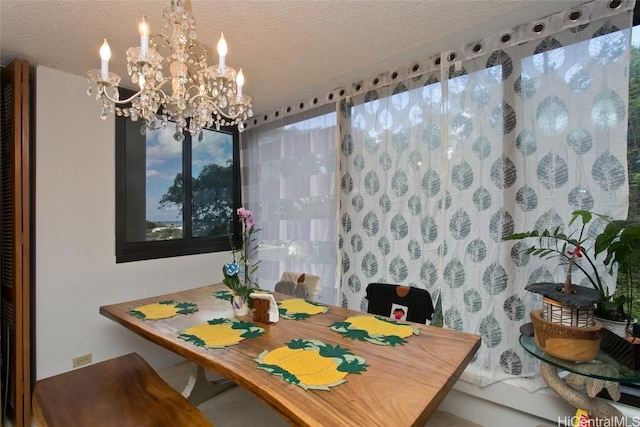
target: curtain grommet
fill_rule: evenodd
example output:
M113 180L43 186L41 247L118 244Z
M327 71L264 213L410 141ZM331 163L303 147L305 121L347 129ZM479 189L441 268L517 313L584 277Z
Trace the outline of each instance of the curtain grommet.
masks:
M622 1L620 0L611 0L608 5L608 8L612 10L614 10L620 8L622 4Z
M536 34L541 34L545 29L545 24L541 22L540 22L538 23L537 23L533 26L532 31Z

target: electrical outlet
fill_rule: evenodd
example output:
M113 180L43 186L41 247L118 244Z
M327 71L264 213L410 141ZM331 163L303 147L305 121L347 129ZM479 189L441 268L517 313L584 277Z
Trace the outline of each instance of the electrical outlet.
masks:
M72 359L72 367L75 368L85 365L90 364L92 361L92 355L91 353L76 357Z

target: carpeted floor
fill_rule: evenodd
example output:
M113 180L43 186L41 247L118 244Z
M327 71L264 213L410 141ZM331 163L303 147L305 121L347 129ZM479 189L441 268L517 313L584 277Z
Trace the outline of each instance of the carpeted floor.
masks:
M235 387L203 403L197 407L206 414L216 427L285 427L290 426L281 417L248 392L240 387ZM191 366L187 361L159 371L160 376L175 388L181 391L186 383ZM425 427L483 427L477 424L442 411L437 411L427 423ZM216 377L207 374L207 377L212 379Z

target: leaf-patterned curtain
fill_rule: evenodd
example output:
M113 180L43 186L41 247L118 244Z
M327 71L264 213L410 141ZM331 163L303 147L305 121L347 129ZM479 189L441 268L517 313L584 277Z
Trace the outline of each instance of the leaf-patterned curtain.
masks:
M374 88L343 101L339 112L341 162L340 229L343 305L366 311L365 288L371 282L400 283L430 290L434 301L440 300L445 327L480 334L483 342L465 376L482 385L513 376L529 376L537 372L535 363L518 344L519 328L539 301L523 289L527 283L542 279L563 282L565 268L522 255L525 244L501 241L507 233L538 228L566 228L573 210L586 209L620 218L626 217L628 202L626 160L627 96L632 2L613 10L608 2L595 1L499 34L439 56L442 65L386 87ZM604 224L595 222L590 232L598 232Z

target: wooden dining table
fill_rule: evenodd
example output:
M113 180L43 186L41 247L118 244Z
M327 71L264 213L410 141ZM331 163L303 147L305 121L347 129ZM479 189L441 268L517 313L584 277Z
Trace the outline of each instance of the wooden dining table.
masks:
M193 326L214 319L235 317L230 302L215 296L216 292L227 289L222 283L198 288L100 307L100 313L137 334L193 362L203 368L227 378L250 392L279 414L293 426L423 426L449 392L480 346L480 336L426 325L410 323L419 333L407 337L403 345L380 345L347 337L331 329L331 325L353 316L368 314L330 305L325 313L313 315L301 320L280 319L277 323L256 323L250 315L239 319L251 322L264 329L263 335L241 341L237 344L222 348L206 348L179 337L180 333ZM258 368L257 360L262 352L285 346L289 342L296 339L315 340L347 349L366 361L366 371L347 374L345 382L327 390L305 389L285 381L280 377ZM137 307L167 300L181 301L197 305L198 311L157 320L143 319L130 313ZM274 293L277 302L293 297Z

